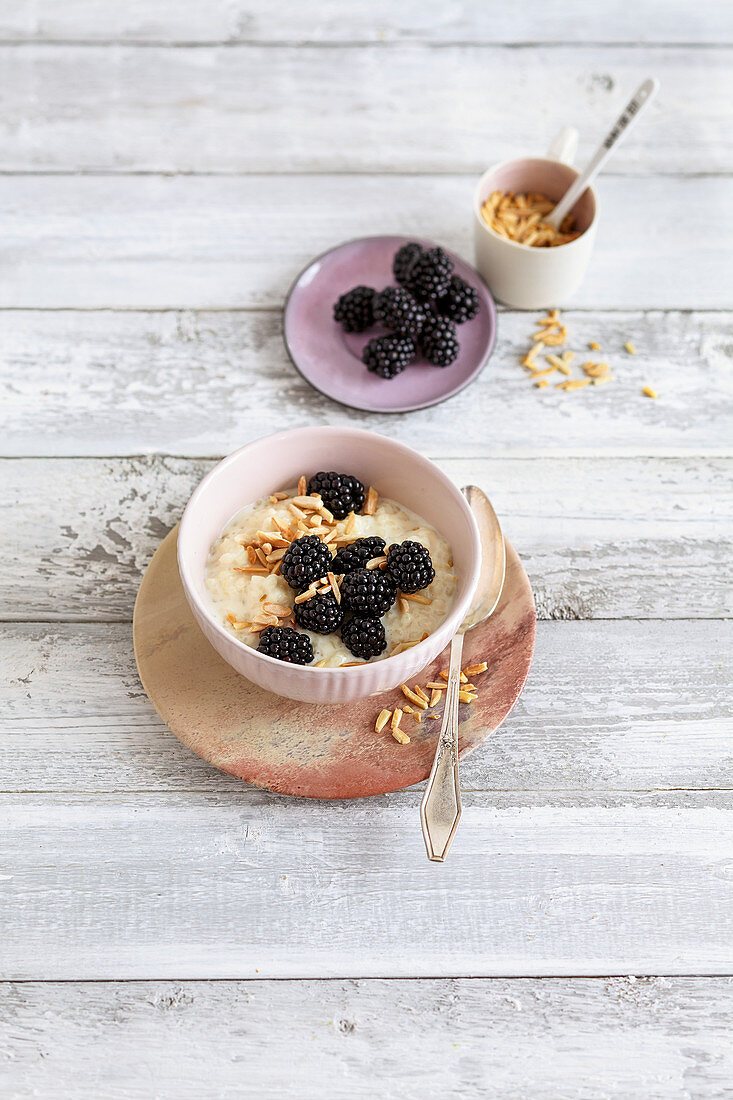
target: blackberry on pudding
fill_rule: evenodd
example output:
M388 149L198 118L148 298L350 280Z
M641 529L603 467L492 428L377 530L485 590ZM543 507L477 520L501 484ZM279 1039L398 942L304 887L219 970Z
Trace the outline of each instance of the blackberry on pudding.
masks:
M360 569L364 569L369 561L385 554L385 540L379 536L371 536L357 539L353 542L339 549L333 560L331 568L335 575L348 574Z
M406 540L400 544L391 546L387 554L387 570L393 582L400 591L407 593L414 593L428 587L435 578L436 574L429 551L425 546L414 541Z
M314 656L312 645L307 635L300 633L289 627L279 627L269 626L260 633L259 642L257 647L258 651L283 662L304 665L310 664L313 660Z
M358 512L363 507L365 496L365 487L355 476L340 473L320 471L309 479L307 489L309 495L319 494L325 506L333 515L337 519L344 519L351 511Z
M294 615L296 624L306 630L325 635L335 632L340 626L343 620L343 611L332 593L317 594L301 603L294 603Z
M313 581L322 578L331 567L332 557L329 549L317 535L301 536L291 543L282 558L280 570L281 574L291 588L299 592L308 587Z
M395 586L390 576L379 568L370 570L364 568L345 575L341 588L342 604L345 610L352 612L356 616L366 618L379 618L391 609L396 597Z
M341 627L341 638L345 646L354 656L367 660L383 653L387 645L384 626L378 618L364 618L354 617L345 621Z

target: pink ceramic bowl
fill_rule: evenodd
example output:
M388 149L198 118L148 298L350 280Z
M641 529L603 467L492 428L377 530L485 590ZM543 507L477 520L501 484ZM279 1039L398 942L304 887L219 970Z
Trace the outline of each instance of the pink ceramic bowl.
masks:
M198 625L217 652L239 673L260 686L279 695L312 703L342 703L388 690L412 678L445 648L468 611L480 572L480 543L475 519L461 492L435 465L405 445L367 431L332 427L312 427L278 433L249 443L219 463L196 488L183 514L178 539L178 565L185 593ZM416 512L441 533L451 545L457 581L456 593L449 616L429 638L406 652L369 664L339 669L291 665L273 659L244 644L218 624L212 612L205 586L205 568L209 549L231 518L246 505L296 483L302 473L310 474L326 468L355 474L361 481Z

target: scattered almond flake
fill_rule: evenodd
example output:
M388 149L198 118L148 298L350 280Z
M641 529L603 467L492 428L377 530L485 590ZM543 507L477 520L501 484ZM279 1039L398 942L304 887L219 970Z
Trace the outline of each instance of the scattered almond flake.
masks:
M637 352L634 344L627 340L624 345L625 350L630 354L633 355L637 354Z
M265 575L269 573L269 568L265 565L261 566L233 566L234 571L249 575Z
M266 555L262 549L258 547L256 550L256 555L261 564L265 566L267 565L267 559Z
M575 357L575 353L569 350L565 350L560 357L562 361L568 364L572 362Z
M582 379L569 379L555 387L568 391L573 391L588 386L591 382L591 378L586 378Z
M539 370L535 372L532 376L533 379L541 379L554 372L557 368L555 366L551 366L543 370Z
M332 524L335 522L335 518L332 512L322 504L317 510L321 516L325 519L327 523Z
M466 666L463 670L466 676L470 677L488 671L488 665L486 661Z
M300 520L304 520L306 518L306 514L299 507L290 502L289 501L288 506L289 511Z
M321 503L320 497L316 498L312 496L299 495L291 499L290 504L300 509L310 512L317 511Z
M284 556L286 552L286 548L281 548L271 551L266 558L268 564L271 564L280 561Z
M367 570L373 570L381 567L386 564L387 558L383 555L371 559L367 562L366 567Z
M330 584L327 584L317 589L317 594L324 595L332 592Z
M534 370L538 368L533 357L528 354L523 357L521 361L521 365L530 370Z
M254 626L258 626L262 628L269 626L275 626L279 625L279 620L278 616L267 614L262 612L253 617L252 624Z
M259 530L255 533L261 545L278 539L277 533L273 532L263 531Z
M657 398L658 394L653 388L647 385L642 388L642 394L650 398Z
M468 679L464 672L461 672L459 676L459 682L463 684L467 683ZM449 670L447 669L445 670L441 670L440 675L446 682L449 678Z
M391 731L393 738L401 744L408 744L411 740L409 736L399 727L395 728L393 727Z
M305 602L311 598L316 595L316 589L310 588L305 591L301 593L294 598L294 603L299 604Z
M239 631L245 630L250 631L252 623L245 621L239 621L233 613L228 613L226 617L233 629Z
M535 383L536 388L546 388L551 384L545 379L541 379Z
M397 602L398 606L400 612L403 613L409 610L409 605L407 601L403 597L399 597Z
M436 720L439 720L441 716L438 714L429 714L431 715L427 715L428 718Z
M284 538L292 541L294 537L294 532L290 525L273 516L273 521L280 531Z
M588 345L590 350L598 351L602 350L601 345L596 341L590 341Z
M566 365L562 359L558 356L554 354L548 354L545 358L547 362L551 364L552 369L562 369L562 367Z
M544 337L544 341L547 346L559 346L564 344L567 339L567 331L563 325L560 331L551 335L547 335Z
M279 575L280 573L282 563L281 561L277 561L271 571L271 575Z
M367 662L359 661L353 661L351 662L342 662L339 666L340 668L353 667L357 667L362 665Z
M394 646L390 653L390 656L396 655L405 651L419 644L419 640L401 642Z
M324 658L314 663L313 667L318 668L327 666L328 658Z
M415 685L414 688L415 693L420 696L423 700L428 701L428 697L425 691L419 685Z
M375 727L375 732L380 733L392 716L391 710L383 709L376 718Z
M325 544L329 544L333 541L337 539L337 531L334 529L324 536L323 541Z
M257 557L254 549L250 544L246 549L249 562L252 566L257 562Z
M344 534L348 535L352 533L354 529L356 519L355 514L352 509L346 518L344 525Z
M543 351L544 347L545 347L544 342L540 340L536 343L534 345L527 354L529 358L534 358Z
M337 603L341 604L341 594L339 584L335 575L329 571L327 577L329 584Z
M442 697L442 691L437 688L432 688L429 704L431 708L436 706L440 701Z
M379 498L376 490L370 485L367 492L365 503L362 510L364 515L373 515L375 514Z
M263 604L263 611L279 618L288 618L292 613L292 609L285 605L277 603L270 603L268 602Z
M426 701L422 699L407 685L403 683L400 686L404 696L421 709L427 709L427 705Z
M461 690L463 691L459 691L459 701L465 703L471 703L477 699L477 695L466 691Z
M321 527L322 517L318 513L314 513L310 515L307 521L308 526L313 527Z
M391 721L391 726L392 730L397 730L400 724L403 712L401 708L396 708L393 713Z
M298 496L305 496L307 492L307 480L305 475L301 475L298 481L298 485L297 489L298 493Z
M416 723L420 724L422 720L422 714L420 710L416 710L418 711L413 711L413 717Z
M414 709L408 704L403 704L403 708L402 706L403 713L408 713L412 715L415 713Z
M567 364L563 363L557 368L563 375L567 376L571 375L571 368Z
M426 606L431 606L432 600L421 593L402 593L402 598L410 602L414 602Z
M437 689L441 691L444 691L446 687L446 683L440 683L432 681L428 681L425 687L432 689Z

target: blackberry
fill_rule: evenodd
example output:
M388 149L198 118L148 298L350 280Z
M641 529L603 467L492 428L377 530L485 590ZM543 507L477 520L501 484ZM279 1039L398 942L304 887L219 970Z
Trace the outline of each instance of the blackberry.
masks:
M382 378L391 379L397 376L417 357L417 347L415 342L410 336L391 335L371 339L363 349L362 358L368 369Z
M257 651L284 662L305 665L313 661L314 655L311 642L307 635L299 633L288 627L278 627L270 626L261 632Z
M331 571L335 574L347 574L364 568L371 559L384 555L385 551L385 540L378 536L358 538L352 543L339 549L332 562Z
M415 261L423 252L422 246L415 242L409 242L404 245L395 253L392 270L396 281L400 284L405 285L409 276L410 272Z
M394 583L402 592L413 593L425 588L432 583L436 575L432 563L429 551L422 544L409 540L399 544L395 544L390 547L387 558L387 569Z
M396 596L394 583L387 573L379 569L370 570L360 569L346 575L342 583L342 604L345 610L349 610L356 616L362 618L378 618L386 613L392 606Z
M308 587L311 582L324 576L331 568L332 556L328 546L323 543L317 535L302 536L291 543L281 560L281 574L291 588L300 591Z
M337 630L343 621L343 613L332 592L321 595L316 595L305 601L294 606L294 615L296 623L304 629L320 634L329 634Z
M320 471L310 478L308 485L308 494L319 493L325 506L329 509L336 519L344 519L351 511L358 512L364 503L365 495L364 485L355 477L351 475Z
M452 275L446 292L436 303L438 313L457 324L461 324L474 318L481 308L477 291L457 275Z
M437 246L424 252L416 258L410 270L406 283L407 288L419 302L439 298L447 292L453 267L453 263L444 250Z
M395 332L413 337L418 335L426 321L426 313L423 307L418 304L410 293L402 287L387 287L374 299L374 319Z
M425 326L420 337L420 346L426 360L434 366L443 367L451 365L457 357L460 351L455 324L446 318L442 317L436 317Z
M341 296L334 305L334 320L341 325L345 332L362 332L374 324L373 304L377 292L372 288L361 285L350 290Z
M354 656L365 659L378 656L385 650L387 644L384 627L379 619L354 617L344 622L341 628L341 638L344 644Z

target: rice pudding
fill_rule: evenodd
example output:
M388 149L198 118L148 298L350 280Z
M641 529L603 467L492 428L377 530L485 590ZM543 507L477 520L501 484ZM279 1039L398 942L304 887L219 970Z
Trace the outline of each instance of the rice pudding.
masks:
M451 548L443 536L416 514L393 500L378 497L373 489L361 494L363 506L339 519L317 493L307 494L305 477L298 486L249 505L236 514L210 549L206 567L206 585L213 612L219 622L246 645L266 651L260 641L267 627L293 627L311 640L313 661L299 660L317 667L338 667L380 660L411 647L430 635L447 617L453 601L456 584ZM359 549L359 540L377 537L384 540L386 552L392 547L412 547L407 556L432 563L434 580L411 591L407 573L393 566L395 577L402 577L403 591L388 571L386 553L380 551L364 568L383 574L382 588L393 589L391 607L379 616L384 634L384 650L375 656L359 657L345 645L339 628L323 634L303 627L301 621L310 596L327 602L339 621L348 618L348 574L330 571L334 556L344 548ZM325 563L310 586L288 583L281 569L292 579L291 549L301 539L307 539L319 563ZM382 578L367 578L369 599Z

